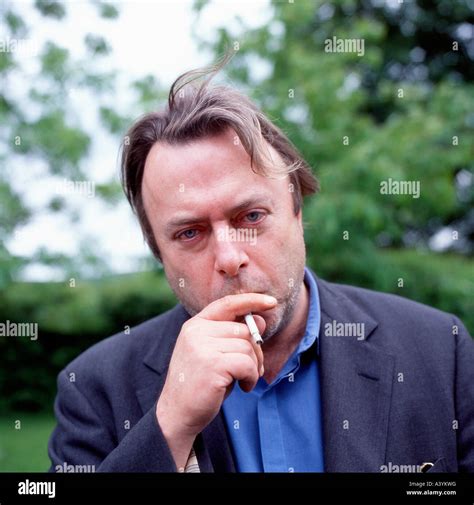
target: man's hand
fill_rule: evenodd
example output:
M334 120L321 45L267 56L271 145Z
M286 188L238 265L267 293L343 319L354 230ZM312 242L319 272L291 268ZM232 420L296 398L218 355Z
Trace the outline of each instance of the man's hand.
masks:
M277 305L277 299L256 292L227 296L211 303L198 314L184 323L178 338L170 363L165 383L157 405L156 413L158 421L175 460L178 469L183 469L195 438L216 416L225 398L231 391L235 380L238 380L242 389L247 392L252 391L263 372L263 354L260 346L254 343L246 324L234 320L248 313L269 310ZM253 315L261 335L265 329L265 321L261 316Z

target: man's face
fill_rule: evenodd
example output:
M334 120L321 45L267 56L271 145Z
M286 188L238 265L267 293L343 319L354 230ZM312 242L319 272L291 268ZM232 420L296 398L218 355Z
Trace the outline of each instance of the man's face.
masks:
M251 170L250 159L241 144L235 142L235 132L228 130L222 134L184 144L172 145L165 143L156 143L147 157L142 185L144 204L161 256L167 279L176 296L191 315L195 315L211 302L226 295L250 292L264 293L276 297L279 304L273 309L259 314L265 319L267 327L263 337L265 341L280 332L290 320L301 289L304 274L305 252L301 212L295 215L289 177L270 178L256 174ZM282 163L277 153L269 148L275 163Z

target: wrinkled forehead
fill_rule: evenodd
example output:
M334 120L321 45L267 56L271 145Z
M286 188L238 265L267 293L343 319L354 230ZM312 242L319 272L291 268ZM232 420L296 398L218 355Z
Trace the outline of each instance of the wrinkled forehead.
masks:
M146 161L142 187L143 197L146 210L156 216L181 211L205 210L206 206L223 210L239 204L239 202L251 199L276 200L283 198L288 194L288 176L270 177L256 173L251 169L250 158L231 130L221 135L201 139L181 144L156 143L151 150ZM281 163L276 152L270 151L275 158L275 162Z

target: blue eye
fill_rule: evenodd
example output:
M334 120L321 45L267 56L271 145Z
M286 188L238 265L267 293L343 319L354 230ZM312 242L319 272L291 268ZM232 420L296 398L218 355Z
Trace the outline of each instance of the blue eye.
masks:
M246 215L246 218L251 222L257 222L263 213L256 211L252 211Z
M197 232L197 230L195 229L188 229L178 234L177 238L180 239L190 240L194 238L196 236Z

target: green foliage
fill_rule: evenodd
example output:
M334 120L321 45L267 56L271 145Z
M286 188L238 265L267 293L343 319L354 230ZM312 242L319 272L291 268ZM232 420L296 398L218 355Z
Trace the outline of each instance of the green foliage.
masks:
M89 136L79 128L69 125L65 110L50 110L36 121L20 124L13 136L22 140L14 147L19 154L31 154L48 162L51 173L67 175L74 177L80 174L79 163L88 152L91 140ZM14 139L11 144L15 145Z
M42 67L42 73L59 82L64 82L72 70L68 67L69 51L58 46L52 42L48 42L46 45L40 58Z
M117 18L119 15L119 11L116 6L109 2L99 1L94 2L98 5L100 16L103 18L112 20Z
M104 201L112 205L114 205L123 200L123 192L121 184L116 181L105 184L96 184L95 189L96 193L99 194Z
M15 226L24 222L29 218L29 212L21 205L20 196L7 184L0 180L0 237L12 232Z
M17 35L21 34L21 33L26 31L26 26L22 18L11 11L7 11L5 15L5 21L9 28L12 34Z
M118 114L116 110L110 107L104 107L106 106L100 108L99 112L101 121L102 123L111 133L116 134L124 132L129 124L128 118L125 118L119 114Z
M107 42L103 37L95 35L88 34L84 40L85 44L88 49L94 56L101 55L105 55L110 53L111 49Z
M137 92L138 96L138 101L141 105L149 108L157 106L155 105L164 99L167 98L167 92L164 92L155 76L151 75L147 75L142 78L132 83L132 88Z
M53 0L35 0L35 6L38 10L43 16L48 17L54 18L58 20L63 19L66 14L65 6L61 2Z

